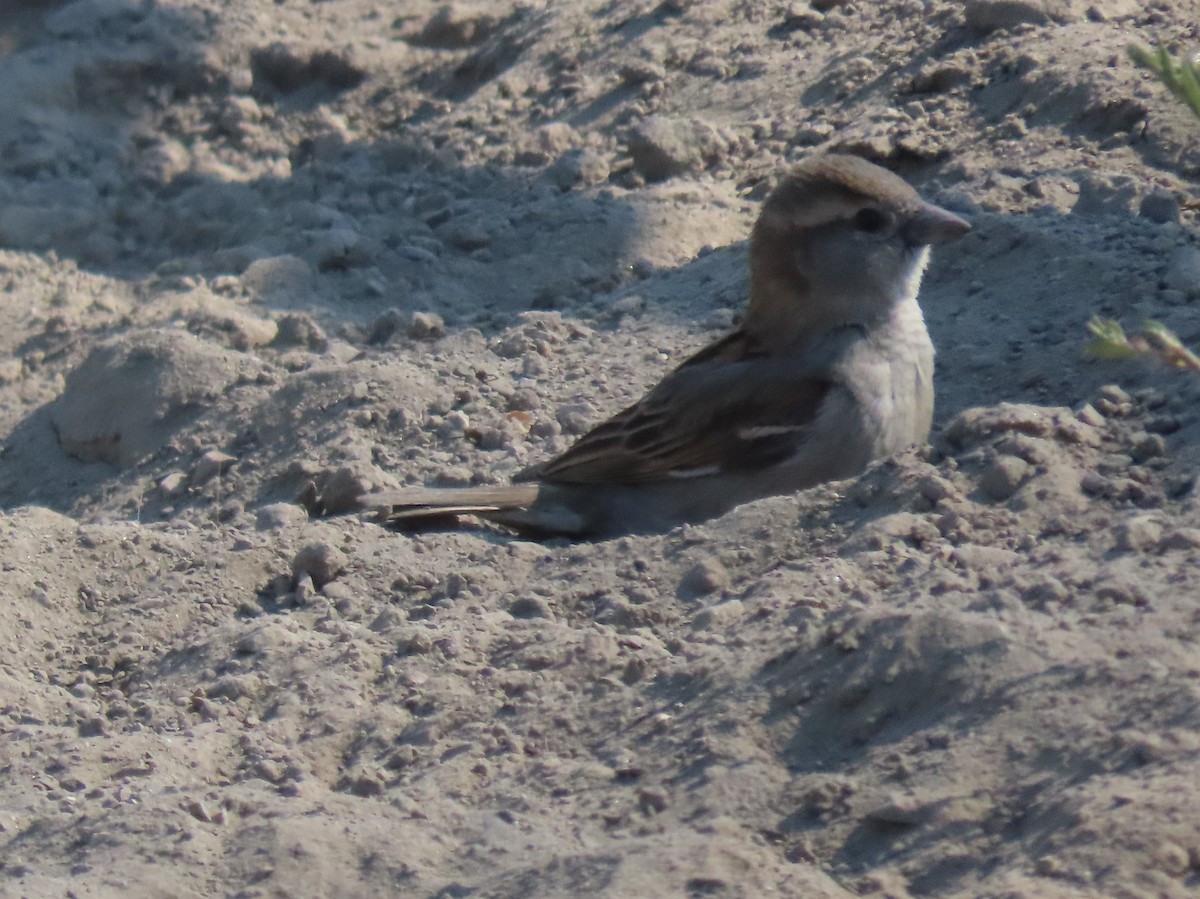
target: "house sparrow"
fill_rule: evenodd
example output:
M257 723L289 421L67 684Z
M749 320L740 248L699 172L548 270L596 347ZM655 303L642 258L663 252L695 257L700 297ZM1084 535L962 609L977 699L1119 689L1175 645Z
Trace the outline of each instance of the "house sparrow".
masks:
M363 496L362 503L398 525L439 516L471 514L529 534L586 537L665 531L678 524L706 520L750 500L794 491L860 473L871 461L927 439L932 422L934 350L916 297L931 245L954 241L970 229L961 217L926 202L898 176L858 157L832 154L813 157L794 167L767 198L751 234L749 253L749 305L740 328L688 358L639 401L586 434L561 455L518 475L512 485L462 488L409 488Z

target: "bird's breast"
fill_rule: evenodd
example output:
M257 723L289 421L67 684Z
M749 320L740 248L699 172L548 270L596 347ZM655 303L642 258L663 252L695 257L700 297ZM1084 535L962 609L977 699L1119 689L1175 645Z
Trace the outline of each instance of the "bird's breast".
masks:
M864 432L872 446L872 456L877 458L897 452L914 443L927 441L932 422L934 402L933 378L934 364L934 348L917 310L917 318L909 317L869 335L856 348L841 371L858 404Z

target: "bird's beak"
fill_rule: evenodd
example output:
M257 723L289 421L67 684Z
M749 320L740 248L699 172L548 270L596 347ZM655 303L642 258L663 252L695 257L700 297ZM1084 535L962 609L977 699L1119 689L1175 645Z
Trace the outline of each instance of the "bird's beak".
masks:
M936 245L956 240L968 232L972 226L965 219L947 210L932 204L925 203L902 225L902 234L907 241L914 245Z

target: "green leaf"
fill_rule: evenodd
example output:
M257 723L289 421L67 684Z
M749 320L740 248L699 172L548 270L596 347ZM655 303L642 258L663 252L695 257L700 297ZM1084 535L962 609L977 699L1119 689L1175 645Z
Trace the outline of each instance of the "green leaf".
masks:
M1086 324L1094 339L1085 346L1085 353L1093 358L1114 360L1131 358L1140 355L1139 351L1131 345L1122 327L1116 320L1098 317L1094 317Z
M1127 49L1128 54L1134 63L1153 72L1171 92L1180 98L1199 119L1200 117L1200 70L1185 56L1177 64L1171 57L1165 46L1160 45L1153 51L1137 45L1130 45Z
M1153 320L1148 320L1143 323L1142 332L1153 344L1162 361L1177 368L1200 371L1200 358L1184 345L1177 335L1160 322Z

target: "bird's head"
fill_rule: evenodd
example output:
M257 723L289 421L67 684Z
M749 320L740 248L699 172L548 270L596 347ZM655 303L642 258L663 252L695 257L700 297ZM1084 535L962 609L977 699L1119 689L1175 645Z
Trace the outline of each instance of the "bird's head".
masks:
M969 224L957 215L925 201L899 176L856 156L828 154L811 158L791 169L765 201L752 233L750 251L750 303L745 326L777 334L784 330L850 323L868 323L886 317L894 305L915 297L928 256L928 246L953 241L969 231Z

